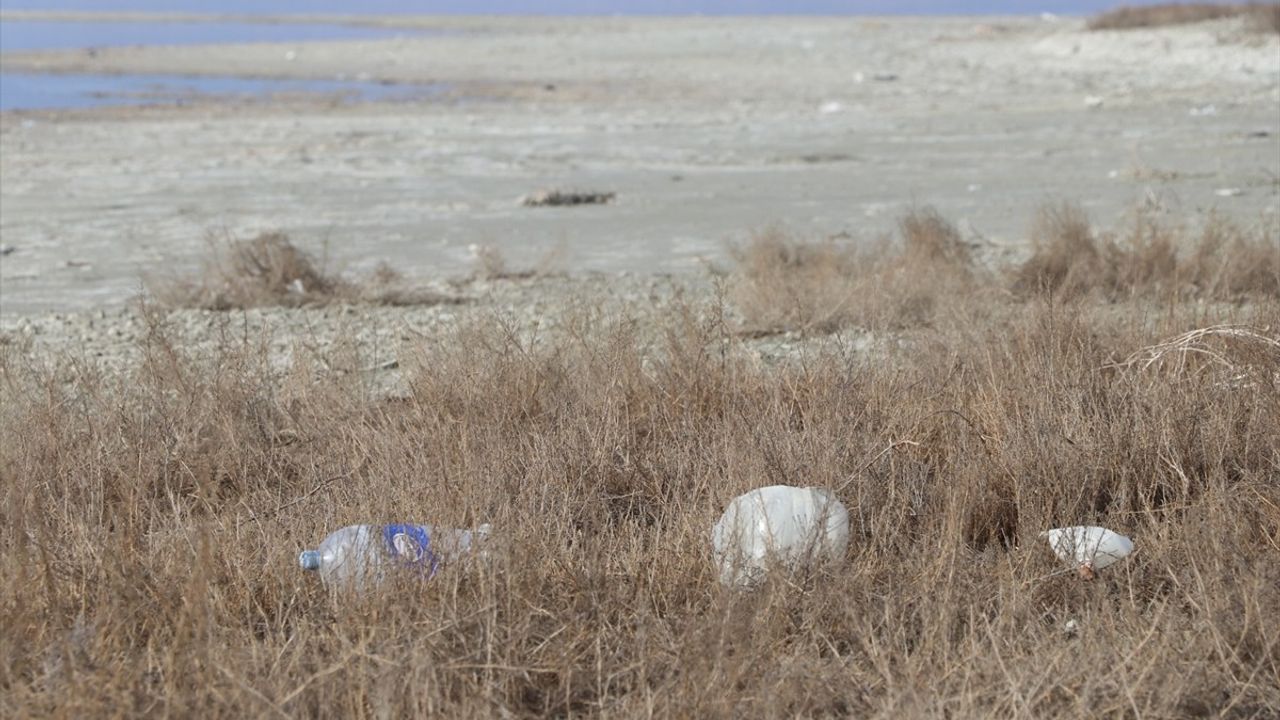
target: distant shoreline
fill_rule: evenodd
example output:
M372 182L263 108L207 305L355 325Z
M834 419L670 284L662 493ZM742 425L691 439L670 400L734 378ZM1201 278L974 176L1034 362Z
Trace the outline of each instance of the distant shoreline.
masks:
M308 13L290 14L149 12L133 11L16 10L0 10L0 21L201 23L314 24L404 28L439 27L462 28L500 24L510 21L525 24L542 20L553 22L569 19L616 19L632 22L705 19L719 21L773 19L782 20L793 19L814 20L829 18L875 21L910 18L945 19L975 18L990 22L1004 18L1023 20L1045 14L1037 12L1014 14L921 13L917 14L855 14L833 15L811 14L578 14L406 14L320 14ZM1047 13L1065 20L1084 18L1085 14Z
M35 21L52 22L143 22L166 23L224 23L273 24L313 24L390 27L416 26L423 20L435 21L437 17L406 15L384 16L292 14L197 13L117 11L57 11L35 10L0 10L0 21L7 22Z

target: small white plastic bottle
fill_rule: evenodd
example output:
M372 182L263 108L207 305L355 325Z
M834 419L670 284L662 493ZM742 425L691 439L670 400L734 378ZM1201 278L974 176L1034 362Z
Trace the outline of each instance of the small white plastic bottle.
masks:
M849 521L847 509L828 489L814 487L768 486L751 491L732 500L712 530L713 555L723 584L732 587L748 587L758 584L773 570L794 571L809 565L838 563L843 559L849 542Z

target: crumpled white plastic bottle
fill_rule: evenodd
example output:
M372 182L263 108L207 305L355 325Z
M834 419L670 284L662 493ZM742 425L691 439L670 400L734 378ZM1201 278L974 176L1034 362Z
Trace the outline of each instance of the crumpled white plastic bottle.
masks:
M1063 528L1057 528L1042 532L1041 536L1046 537L1050 545L1059 558L1079 566L1080 575L1086 579L1092 579L1095 571L1105 568L1123 559L1133 552L1134 546L1129 538L1102 527L1094 526L1074 526Z
M434 576L440 567L473 553L484 554L478 547L490 535L490 525L484 524L472 531L415 524L393 524L389 525L352 525L338 529L327 536L317 549L303 551L298 558L303 570L317 571L327 588L361 591L374 586L386 578L391 572L414 573L425 579Z
M723 585L749 587L763 580L771 570L794 571L813 564L838 562L844 558L849 538L849 521L847 509L830 491L822 488L803 488L777 485L757 489L733 499L712 530L713 555Z

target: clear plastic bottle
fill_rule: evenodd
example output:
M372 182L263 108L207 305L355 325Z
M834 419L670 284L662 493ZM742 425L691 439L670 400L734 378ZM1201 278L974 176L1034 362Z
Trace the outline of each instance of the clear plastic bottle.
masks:
M352 525L333 531L316 549L303 551L298 558L303 570L317 571L325 585L331 588L349 588L359 591L373 586L386 578L389 571L416 573L425 579L434 576L439 568L475 552L491 531L488 523L473 530L454 529L415 524L391 524L387 525Z

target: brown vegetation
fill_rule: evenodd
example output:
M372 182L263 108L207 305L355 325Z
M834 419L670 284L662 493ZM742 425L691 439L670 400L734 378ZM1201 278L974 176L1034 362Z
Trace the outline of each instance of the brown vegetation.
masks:
M163 314L150 314L144 361L129 376L109 377L74 359L43 368L10 346L0 346L0 609L0 715L111 715L466 717L626 716L703 717L1266 717L1280 702L1280 358L1275 294L1216 311L1174 301L1153 311L1135 292L1079 293L1073 305L1056 301L1068 279L987 315L965 310L993 277L978 276L946 223L924 211L902 223L902 243L861 265L842 249L760 239L746 249L740 282L801 297L830 277L855 300L945 277L968 288L952 321L922 327L910 347L858 361L831 350L772 367L754 361L716 303L564 318L565 333L537 338L498 320L481 321L419 346L407 398L372 399L355 376L301 358L283 375L268 363L265 340L228 334L216 354L194 355L171 343ZM773 482L831 487L851 511L853 540L844 566L739 594L717 587L707 530L731 496ZM449 568L426 584L401 583L361 599L330 597L295 565L296 553L345 523L419 519L461 526L492 521L506 549L489 562ZM1138 553L1086 584L1063 572L1037 532L1076 523L1101 523L1135 538ZM1070 212L1056 222L1073 230L1064 279L1097 242ZM806 304L791 320L809 326L820 311Z
M992 307L1006 291L1024 299L1040 295L1066 300L1089 296L1116 302L1130 297L1227 301L1280 297L1280 246L1274 226L1248 232L1220 218L1210 219L1196 239L1188 239L1185 232L1139 213L1117 236L1097 236L1082 208L1068 203L1041 208L1032 229L1033 255L1012 269L1008 287L975 263L968 245L953 226L931 209L915 210L899 222L899 243L884 241L868 249L833 241L805 242L774 228L758 234L747 243L731 249L736 264L729 277L729 296L742 318L743 330L751 335L778 332L825 333L851 325L872 330L894 330L931 325L965 306L974 311Z
M1227 18L1249 17L1260 30L1280 33L1280 3L1270 2L1251 2L1247 3L1170 3L1141 6L1124 6L1098 14L1088 20L1087 27L1092 30L1134 29L1194 23Z
M1280 297L1280 245L1273 227L1250 233L1218 218L1207 223L1196 242L1185 241L1181 232L1138 213L1119 237L1097 237L1082 209L1071 204L1045 207L1039 212L1032 234L1035 254L1014 271L1013 290L1021 295L1044 293L1066 299L1097 293L1113 301L1128 296L1171 297L1232 301L1248 297Z
M148 278L149 289L156 300L167 306L222 310L269 306L301 307L343 302L364 302L386 305L420 305L459 302L458 298L404 286L398 273L384 264L364 281L354 282L326 272L282 232L267 232L250 239L229 239L223 242L211 240L210 251L200 271L193 275L162 275Z
M893 329L930 323L945 300L973 290L975 273L970 253L956 229L930 208L915 210L899 222L899 243L884 241L868 249L832 241L815 243L795 240L776 228L758 234L744 245L730 248L736 265L730 277L730 298L741 314L748 333L784 331L825 333L848 325Z

